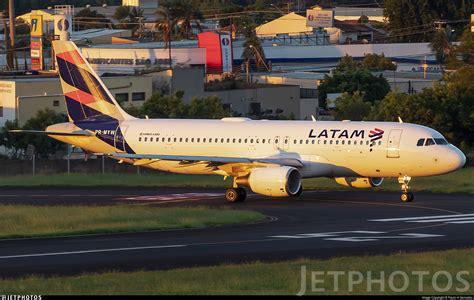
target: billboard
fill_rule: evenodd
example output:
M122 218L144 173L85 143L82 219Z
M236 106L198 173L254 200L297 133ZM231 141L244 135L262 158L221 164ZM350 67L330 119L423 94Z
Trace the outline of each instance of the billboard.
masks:
M31 15L31 28L30 35L33 37L41 37L43 34L43 16L41 15Z
M31 69L37 71L42 70L43 68L43 44L42 37L31 36L30 45L31 65Z
M205 49L206 53L206 72L209 74L218 74L226 72L232 72L233 64L232 41L230 34L226 33L206 32L198 34L198 44L199 48Z
M72 15L70 14L62 14L58 15L54 15L54 39L57 40L62 40L64 41L69 40L70 35L72 31Z
M232 65L233 61L232 54L232 40L230 34L221 34L220 38L221 44L222 65L222 72L232 72Z
M327 28L334 27L334 11L332 10L320 10L315 9L311 10L307 10L306 23L306 25L315 28Z

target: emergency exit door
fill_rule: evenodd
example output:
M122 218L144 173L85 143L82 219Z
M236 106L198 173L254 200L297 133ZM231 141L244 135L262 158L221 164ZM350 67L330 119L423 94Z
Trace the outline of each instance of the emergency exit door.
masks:
M389 136L387 143L387 157L390 158L396 158L400 157L400 151L399 147L402 133L403 129L395 129L390 131Z

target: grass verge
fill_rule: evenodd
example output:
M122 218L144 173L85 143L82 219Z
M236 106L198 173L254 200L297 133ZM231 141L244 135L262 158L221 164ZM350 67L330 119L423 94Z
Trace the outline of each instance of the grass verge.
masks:
M167 271L114 272L96 274L84 274L79 276L44 278L37 276L14 280L3 280L0 285L0 294L43 294L79 295L94 294L106 295L135 294L155 295L194 294L202 295L241 294L245 295L276 294L296 295L301 290L301 266L306 266L307 273L306 277L307 287L306 294L420 294L425 295L452 294L465 294L472 295L474 291L474 266L471 262L474 254L474 249L458 249L445 251L406 254L402 253L385 256L351 257L336 258L328 260L311 260L303 259L289 262L273 263L255 263L171 270ZM321 272L344 271L339 277L337 292L334 282L334 276L318 275L314 278L324 281L317 282L313 287L325 289L325 292L312 290L311 272ZM350 288L349 278L360 278L350 275L350 271L363 273L361 281ZM368 292L368 271L374 279L384 278L383 289L381 283L371 283L372 292ZM414 272L418 271L426 272L421 277ZM400 275L401 271L408 276Z
M11 238L53 236L123 232L132 232L181 228L199 228L251 222L261 220L265 217L258 212L226 209L213 209L205 207L185 208L167 208L144 206L36 206L14 205L0 205L1 216L0 221L0 239Z
M185 175L157 173L153 174L140 175L134 174L67 174L32 176L16 176L0 177L0 187L165 187L188 188L228 188L231 184L230 178L223 182L222 176L202 175ZM439 176L419 178L414 178L411 183L412 191L417 192L422 191L426 192L443 193L463 193L474 194L474 186L471 181L474 176L474 168L466 168L453 173ZM345 187L337 184L334 180L325 178L303 179L303 188L311 189L350 190L351 188ZM400 192L400 188L396 179L388 179L379 187L374 190Z

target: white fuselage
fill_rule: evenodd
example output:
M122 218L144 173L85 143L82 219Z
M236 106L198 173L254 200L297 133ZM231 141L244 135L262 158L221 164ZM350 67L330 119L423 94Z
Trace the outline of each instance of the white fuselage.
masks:
M441 134L430 128L414 124L390 122L308 121L254 121L243 118L227 118L222 120L192 120L174 119L144 120L140 119L121 121L120 129L128 145L138 154L182 155L210 157L277 158L291 158L300 160L304 166L300 170L302 177L371 177L430 176L450 172L462 167L465 161L463 153L451 144L439 144L416 146L420 139L443 139ZM156 160L143 166L163 171L190 174L225 174L208 163ZM71 137L54 137L95 153L110 153L110 146L95 137L78 139ZM379 133L376 140L370 136L375 129ZM116 135L115 130L109 130L105 134ZM121 143L120 137L114 142ZM134 163L133 159L124 161Z

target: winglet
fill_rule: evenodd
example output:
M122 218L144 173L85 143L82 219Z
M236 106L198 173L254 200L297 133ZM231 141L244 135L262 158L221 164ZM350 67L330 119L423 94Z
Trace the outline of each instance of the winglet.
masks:
M315 122L317 121L315 117L313 116L315 115L311 115L312 121Z
M404 123L400 116L398 116L398 119L399 123Z

